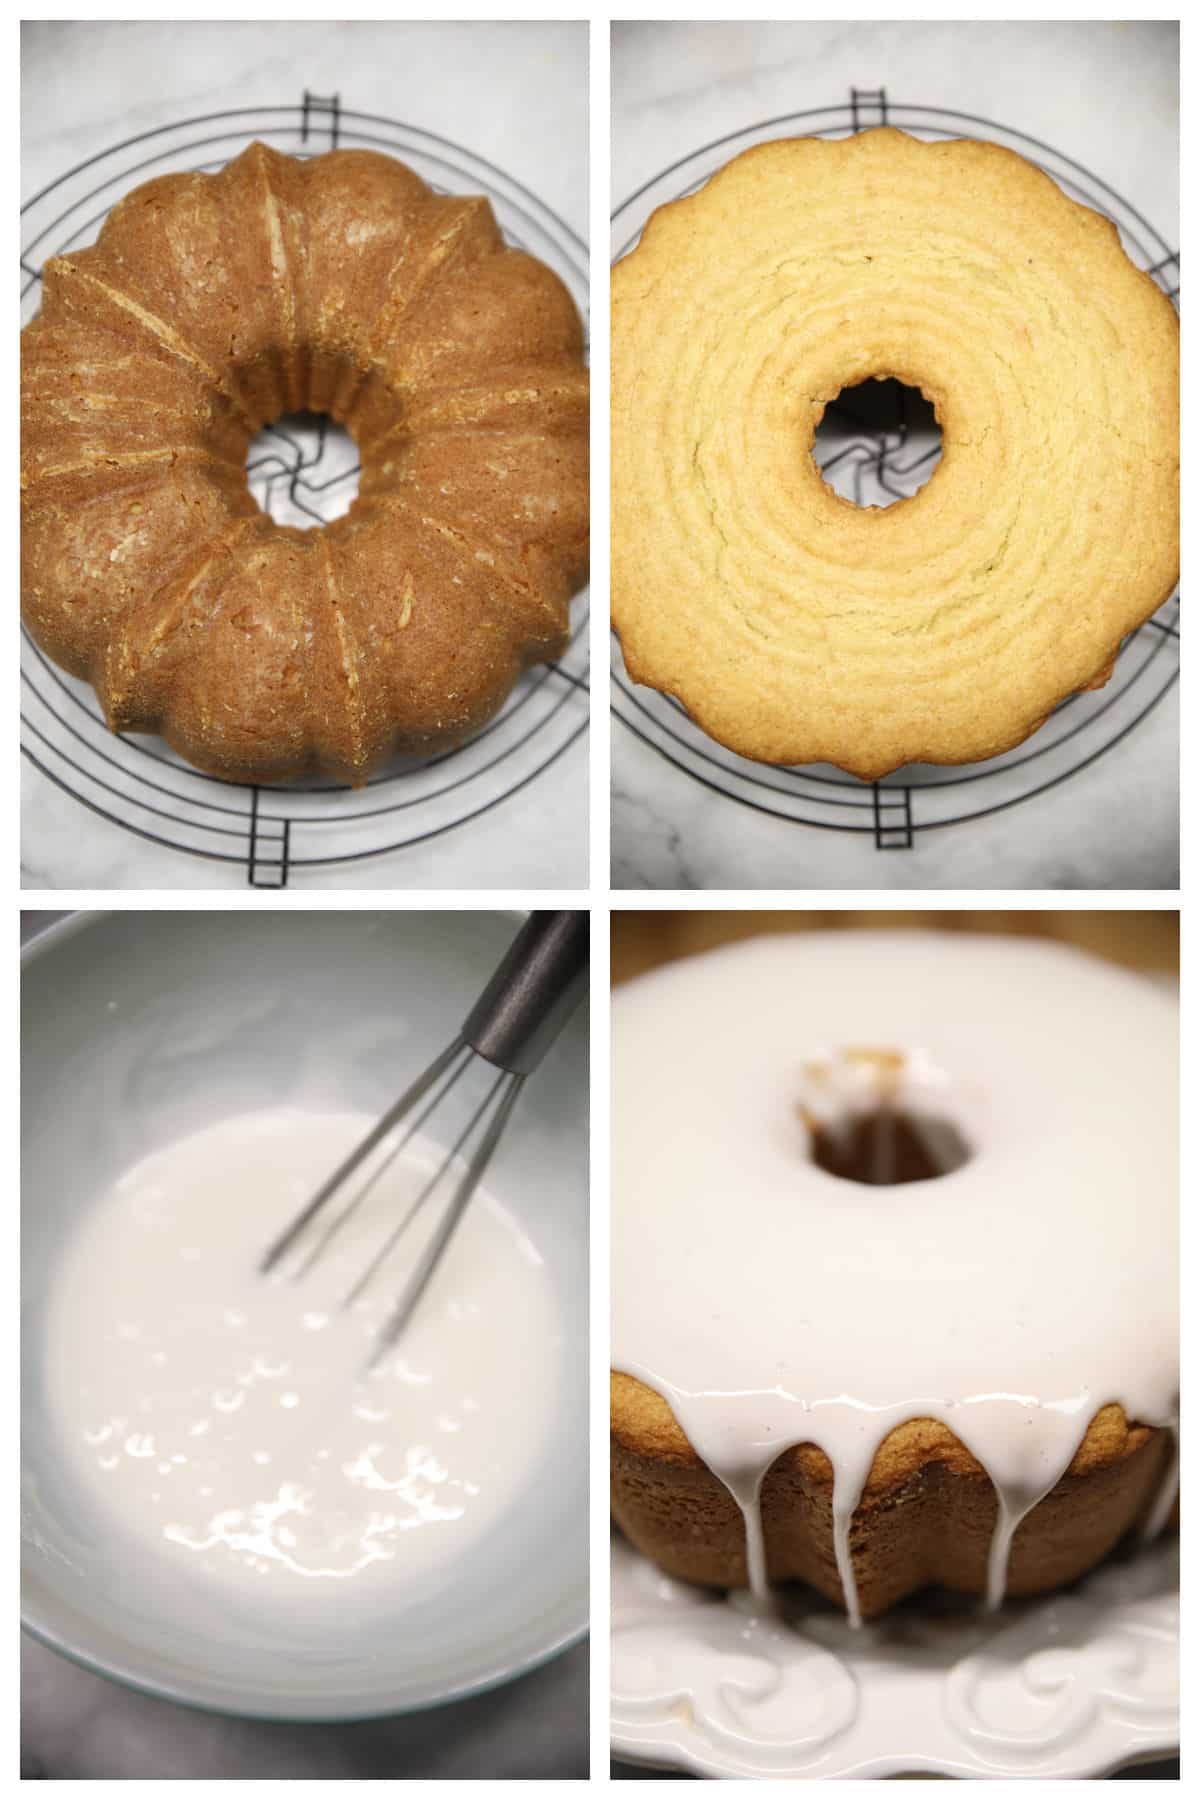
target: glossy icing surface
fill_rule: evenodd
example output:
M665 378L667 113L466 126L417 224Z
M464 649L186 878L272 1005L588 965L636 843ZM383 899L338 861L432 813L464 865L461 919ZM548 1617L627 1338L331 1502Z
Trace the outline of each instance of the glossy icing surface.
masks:
M302 1279L264 1278L256 1270L265 1245L372 1123L364 1117L281 1108L229 1118L158 1149L129 1171L81 1222L53 1289L45 1323L44 1395L83 1503L135 1553L148 1581L165 1572L214 1583L262 1608L324 1604L336 1590L358 1606L397 1605L414 1583L443 1578L453 1559L517 1505L540 1451L554 1403L546 1382L530 1382L530 1367L552 1368L561 1325L542 1258L506 1210L485 1190L476 1194L433 1282L396 1347L368 1372L374 1332L387 1316L424 1232L419 1224L352 1308L341 1305L381 1241L444 1154L432 1143L415 1142L383 1178L355 1220Z

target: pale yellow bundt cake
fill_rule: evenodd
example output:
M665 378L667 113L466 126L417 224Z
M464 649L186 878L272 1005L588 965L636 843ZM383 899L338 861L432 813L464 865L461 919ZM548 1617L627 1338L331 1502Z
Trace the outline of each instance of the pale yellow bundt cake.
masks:
M1022 741L1069 694L1107 681L1122 640L1167 599L1178 576L1178 324L1168 298L1126 257L1112 223L1068 198L1043 172L1005 148L970 140L924 143L894 129L828 142L810 138L763 144L737 157L695 193L658 209L612 276L612 616L632 678L679 698L699 727L736 752L773 764L826 761L871 780L909 761L960 763L989 757ZM856 507L825 484L812 455L817 425L843 389L888 376L924 392L942 425L942 461L920 492L887 508Z
M558 276L528 254L506 248L486 199L438 196L405 165L375 152L343 149L300 162L256 142L218 174L169 174L134 190L111 213L95 246L46 264L42 310L22 335L22 612L35 641L69 672L93 682L113 730L157 732L199 768L235 780L270 781L315 771L357 784L393 752L426 752L460 743L499 709L522 666L559 655L567 639L569 599L586 577L588 406L580 316ZM264 423L303 409L330 414L353 434L362 462L359 494L348 515L314 532L277 526L259 510L246 485L246 448Z

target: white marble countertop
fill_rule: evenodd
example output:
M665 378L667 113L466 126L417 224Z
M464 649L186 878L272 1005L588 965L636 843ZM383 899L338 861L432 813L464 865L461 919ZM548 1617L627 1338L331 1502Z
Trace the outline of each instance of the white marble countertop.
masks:
M848 103L850 89L886 89L892 103L955 108L1042 140L1110 185L1178 249L1178 31L1174 23L841 22L837 23L614 23L612 42L612 158L614 206L673 162L722 136L780 114ZM1174 888L1178 881L1178 687L1118 747L1053 791L968 825L916 835L913 849L880 854L872 840L776 821L711 793L613 721L612 885L618 888L894 888Z
M530 189L584 240L588 232L588 28L586 22L512 23L316 23L276 22L25 22L22 35L22 192L30 197L80 161L127 137L181 119L237 107L299 104L306 89L322 97L338 92L343 106L435 132L486 158ZM292 888L569 888L587 886L587 735L525 789L482 817L413 848L374 860L292 875ZM94 814L24 763L22 880L25 890L108 888L218 889L245 886L245 869L197 859L150 843Z

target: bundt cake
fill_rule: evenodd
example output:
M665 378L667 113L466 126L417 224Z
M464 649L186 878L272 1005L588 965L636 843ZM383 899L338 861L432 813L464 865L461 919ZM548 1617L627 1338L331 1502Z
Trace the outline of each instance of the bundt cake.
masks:
M559 655L567 639L569 598L585 578L587 555L587 382L578 312L558 277L530 255L506 247L486 199L436 195L413 171L382 153L341 149L300 162L256 142L217 174L169 174L133 190L108 216L95 246L47 262L42 308L22 337L22 610L32 637L66 670L93 683L113 731L157 732L200 769L234 780L271 781L315 771L358 785L393 752L427 752L459 744L499 709L522 666ZM278 526L259 510L246 485L246 448L264 423L304 409L331 415L351 432L362 460L359 493L348 515L312 532Z
M1000 1600L1054 1588L1091 1570L1133 1527L1156 1531L1173 1505L1178 1384L1176 1103L1177 1007L1150 981L1058 944L961 934L871 932L766 936L677 962L619 988L613 1003L612 1513L633 1545L678 1579L724 1587L805 1581L858 1622L929 1586Z
M677 697L702 729L735 752L773 764L826 761L871 780L907 762L962 763L992 756L1025 739L1066 695L1107 681L1122 640L1169 596L1178 576L1178 321L1165 294L1127 259L1112 223L1068 198L1044 173L1005 148L968 140L926 143L886 127L833 142L809 138L765 144L741 154L692 195L660 208L612 275L612 615L631 678ZM942 460L921 491L886 508L855 507L825 484L811 453L823 413L844 389L888 377L924 392L942 428Z

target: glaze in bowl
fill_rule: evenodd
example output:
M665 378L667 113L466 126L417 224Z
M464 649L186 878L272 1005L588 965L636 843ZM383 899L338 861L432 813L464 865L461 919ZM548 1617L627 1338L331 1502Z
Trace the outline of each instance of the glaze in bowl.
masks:
M22 1611L25 1628L52 1648L108 1676L176 1701L225 1712L284 1719L354 1718L417 1709L498 1684L543 1661L583 1634L587 1620L587 1028L581 1008L525 1092L487 1181L544 1256L568 1330L557 1348L548 1449L534 1452L519 1501L436 1582L418 1587L400 1617L337 1610L319 1636L280 1638L268 1620L232 1616L220 1597L177 1593L77 1503L41 1394L43 1308L64 1244L81 1215L133 1161L182 1134L240 1110L313 1101L378 1114L452 1034L514 934L515 916L476 912L357 912L81 914L51 926L24 949L22 1069L23 1248Z

